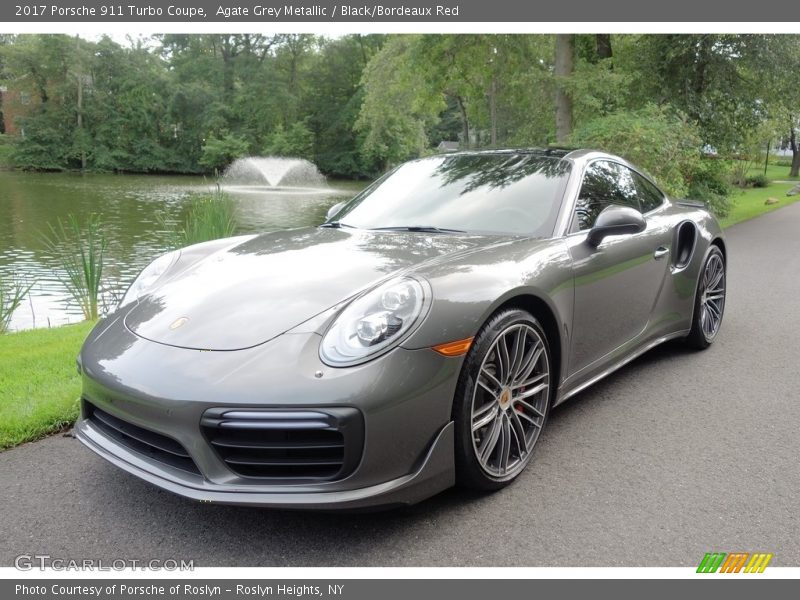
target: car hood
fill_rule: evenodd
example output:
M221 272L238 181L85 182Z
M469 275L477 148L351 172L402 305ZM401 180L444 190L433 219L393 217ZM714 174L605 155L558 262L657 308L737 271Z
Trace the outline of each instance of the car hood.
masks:
M377 283L393 274L449 258L496 241L496 237L409 233L383 233L325 228L307 228L274 232L252 237L186 265L180 259L164 276L156 289L142 298L125 316L126 327L138 335L156 342L182 347L207 350L236 350L264 343Z

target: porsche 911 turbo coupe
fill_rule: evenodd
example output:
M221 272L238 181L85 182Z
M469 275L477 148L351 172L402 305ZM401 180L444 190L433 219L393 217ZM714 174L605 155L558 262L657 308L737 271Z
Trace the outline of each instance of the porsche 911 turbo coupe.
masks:
M321 226L224 239L192 246L159 257L140 273L115 311L96 325L77 359L83 380L82 409L75 434L86 446L115 465L162 488L199 501L294 508L354 509L415 503L457 483L482 490L498 489L516 479L529 463L552 408L659 343L679 338L694 348L707 348L718 334L725 304L726 248L719 224L701 204L670 199L644 173L620 158L600 152L551 149L467 152L418 159L397 167L349 201L334 206Z

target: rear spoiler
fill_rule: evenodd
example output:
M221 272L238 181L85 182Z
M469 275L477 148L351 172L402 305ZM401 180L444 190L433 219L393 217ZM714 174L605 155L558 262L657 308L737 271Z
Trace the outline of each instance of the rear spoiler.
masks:
M707 209L707 204L701 201L691 200L676 200L675 204L688 207L697 208Z

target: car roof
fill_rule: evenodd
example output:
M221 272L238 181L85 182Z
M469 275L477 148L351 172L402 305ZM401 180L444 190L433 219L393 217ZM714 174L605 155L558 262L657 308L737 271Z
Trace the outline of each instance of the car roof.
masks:
M624 165L643 176L661 190L650 175L627 160L617 155L595 149L552 146L554 147L504 148L496 149L468 150L436 154L418 159L423 160L446 156L516 155L529 155L568 161L581 169L593 161L599 159L609 160Z
M510 148L465 150L434 155L432 156L465 156L505 154L512 155L530 155L570 160L576 162L587 162L593 159L602 158L610 159L631 166L629 162L622 157L595 149L560 146L546 147Z
M512 155L532 155L570 161L580 168L597 159L604 159L622 164L646 178L651 183L661 190L650 175L622 157L595 149L586 148L554 147L506 148L502 149L468 150L434 155L426 158L431 158L445 156L461 156L503 154Z
M507 148L472 150L465 150L443 154L447 156L468 155L517 154L523 154L543 156L560 158L564 158L575 151L575 148L557 147L547 147L543 148L535 147L529 148ZM443 156L441 154L436 156Z

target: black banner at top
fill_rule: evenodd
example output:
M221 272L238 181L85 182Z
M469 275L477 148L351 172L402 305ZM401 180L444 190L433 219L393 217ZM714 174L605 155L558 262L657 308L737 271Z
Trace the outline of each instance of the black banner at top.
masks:
M331 0L51 0L13 0L0 4L0 19L6 26L24 22L196 22L312 23L325 22L517 22L767 22L780 15L782 22L800 22L800 6L784 0L762 0L756 4L742 0L673 0L669 2L644 2L640 0L571 0L564 2L548 0Z

